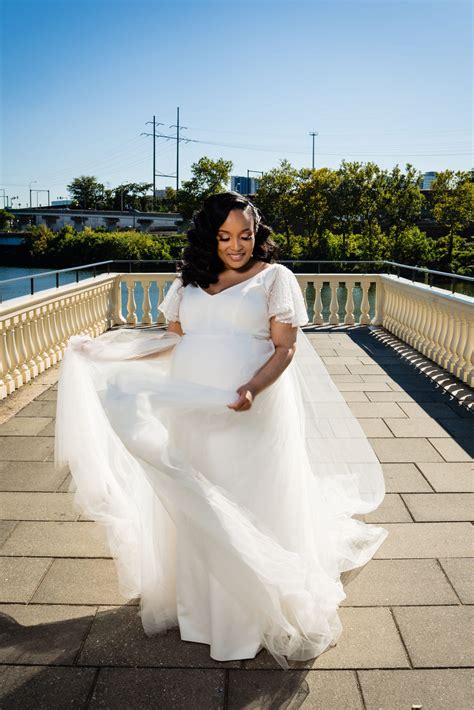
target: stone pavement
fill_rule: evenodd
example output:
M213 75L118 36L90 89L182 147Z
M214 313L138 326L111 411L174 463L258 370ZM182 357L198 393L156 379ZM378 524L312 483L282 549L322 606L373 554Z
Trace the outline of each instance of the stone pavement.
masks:
M57 365L0 403L0 487L1 512L0 561L2 573L0 620L2 639L0 648L2 697L0 708L149 708L248 709L300 708L332 710L405 710L421 704L424 710L474 707L468 692L474 648L470 620L474 593L472 566L473 470L474 416L472 391L380 328L355 327L326 329L304 328L369 438L385 472L387 495L379 509L364 519L385 526L390 534L373 559L357 574L349 573L345 582L347 596L339 610L344 629L339 644L312 662L296 663L284 673L264 650L253 660L221 663L210 658L207 645L181 641L177 628L161 636L145 637L137 612L138 599L125 603L117 588L115 569L101 528L75 510L68 492L69 474L53 472L53 452Z

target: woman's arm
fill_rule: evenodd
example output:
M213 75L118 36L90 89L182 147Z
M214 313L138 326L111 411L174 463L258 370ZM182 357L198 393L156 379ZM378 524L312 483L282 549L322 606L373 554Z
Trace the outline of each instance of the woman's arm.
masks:
M181 327L181 325L180 321L170 321L167 326L167 330L170 332L173 332L178 334L182 336L184 333Z
M239 400L228 407L237 411L242 411L250 409L253 399L256 395L277 380L278 378L288 366L292 360L296 351L296 343L298 327L295 327L290 324L278 322L273 316L270 321L270 335L275 347L275 351L267 361L253 376L249 381L237 389L238 394L240 395Z

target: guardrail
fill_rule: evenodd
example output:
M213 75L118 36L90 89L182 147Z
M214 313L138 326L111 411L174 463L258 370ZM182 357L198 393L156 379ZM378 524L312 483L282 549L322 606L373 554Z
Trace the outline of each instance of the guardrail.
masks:
M297 273L302 269L306 272L316 274L337 272L331 267L341 265L340 272L348 274L347 265L352 265L354 275L361 273L383 273L382 269L386 268L388 274L394 273L398 278L404 273L408 273L412 282L416 281L416 276L422 278L422 282L431 287L435 285L436 277L443 282L439 286L445 289L445 283L449 282L451 291L456 292L456 286L463 286L472 287L472 295L474 295L474 278L469 276L436 270L384 260L279 260L291 268ZM29 281L31 295L35 294L35 280L54 277L56 289L60 287L60 275L65 274L74 274L76 283L80 282L80 272L91 271L94 278L102 270L108 273L124 271L123 265L129 273L140 271L143 266L153 265L160 268L150 269L154 273L168 273L176 271L177 260L146 260L107 260L79 266L49 271L7 279L0 281L0 303L4 300L2 296L2 286L22 282ZM112 268L115 266L123 268Z
M57 289L49 289L34 295L13 299L0 306L0 399L5 397L45 370L61 360L70 336L76 334L87 334L94 337L109 329L113 322L111 315L115 299L113 294L118 282L115 275L103 275L93 279L88 279L79 284L68 285Z
M471 386L474 380L473 356L474 350L474 298L389 274L312 273L296 273L305 300L311 325L380 325ZM153 322L150 294L151 285L157 288L159 302L164 295L166 284L175 278L175 273L108 273L89 278L76 283L42 291L33 295L12 299L0 306L0 398L4 398L44 370L60 361L70 335L88 334L94 337L114 326L164 325L166 321L161 311ZM330 301L327 309L323 307L323 287L330 290ZM371 306L369 296L371 285L375 286L375 300ZM122 288L126 293L124 310ZM328 319L324 320L324 310L328 310ZM356 310L354 295L358 294Z

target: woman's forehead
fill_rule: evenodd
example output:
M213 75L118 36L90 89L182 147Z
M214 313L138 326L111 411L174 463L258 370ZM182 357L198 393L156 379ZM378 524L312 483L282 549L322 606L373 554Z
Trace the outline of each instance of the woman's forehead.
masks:
M223 230L228 227L241 227L241 228L253 226L253 215L250 209L246 208L245 210L235 209L231 210L228 215L226 219L221 226L222 231Z

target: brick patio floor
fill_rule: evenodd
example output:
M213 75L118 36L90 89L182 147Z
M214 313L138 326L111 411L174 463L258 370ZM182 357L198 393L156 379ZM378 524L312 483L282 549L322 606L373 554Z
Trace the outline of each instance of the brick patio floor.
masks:
M248 709L301 708L329 710L410 710L414 704L429 710L474 707L468 690L474 653L471 614L474 599L472 526L473 496L474 396L470 389L379 328L357 327L350 329L304 329L369 438L383 467L388 492L382 505L364 520L382 524L390 533L372 561L345 582L346 597L340 611L344 632L338 644L313 662L296 663L285 673L264 650L253 660L221 663L209 658L209 646L181 641L177 628L161 636L145 637L137 612L138 599L125 603L117 588L115 569L101 528L74 509L68 489L69 473L55 474L52 462L58 364L0 403L0 562L2 569L1 606L1 708L149 708Z

